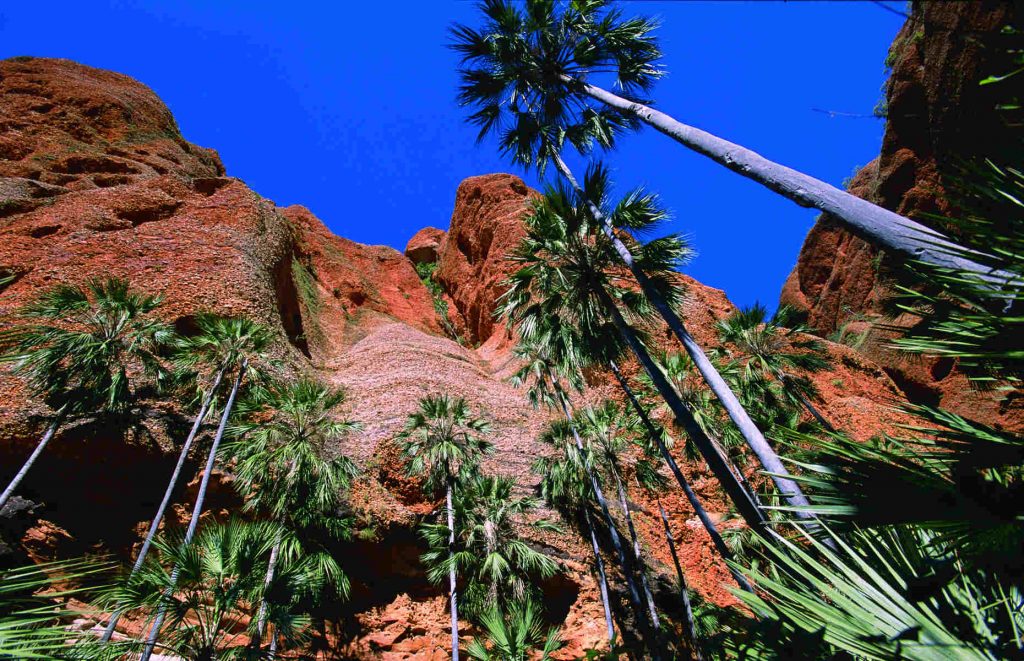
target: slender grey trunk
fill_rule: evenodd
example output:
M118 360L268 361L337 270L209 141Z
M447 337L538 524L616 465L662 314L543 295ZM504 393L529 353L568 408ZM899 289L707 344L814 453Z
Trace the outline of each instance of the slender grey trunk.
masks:
M278 643L278 637L276 629L272 632L268 653L268 659L272 661L276 658L276 654Z
M733 555L721 536L712 520L686 479L675 460L669 452L657 430L614 361L608 361L613 372L645 427L651 439L655 443L683 491L688 501L708 533L716 549L725 560L731 560ZM753 592L753 588L741 573L730 567L731 573L741 588L749 592Z
M182 546L190 545L195 534L202 511L206 493L218 450L226 428L227 423L242 381L248 366L248 360L244 359L235 379L228 399L221 417L219 426L209 452L188 528ZM161 627L166 615L167 602L173 594L181 568L175 565L170 580L170 584L164 593L155 619L148 636L140 661L148 661L153 653Z
M555 155L554 160L558 169L577 191L596 220L600 222L615 251L633 274L646 296L658 311L682 345L707 383L745 439L782 494L791 505L798 507L808 507L809 503L798 485L789 476L789 472L740 403L737 398L698 344L685 328L682 321L651 285L645 274L635 263L630 251L617 236L609 220L586 195L560 156ZM812 514L800 510L797 515L803 518L813 518Z
M258 649L261 647L264 633L267 625L267 608L266 593L270 586L273 580L280 551L283 540L284 529L282 525L277 531L275 541L268 562L267 570L264 581L257 618L257 628L251 644L254 649Z
M261 596L257 619L257 629L250 646L254 649L259 649L262 644L263 635L267 624L267 609L266 594L274 577L281 545L283 541L284 529L283 515L277 521L279 527L276 533L274 546L272 548ZM298 457L292 459L286 480L290 483L297 469Z
M459 655L458 616L456 583L457 579L455 566L452 562L455 543L455 527L452 491L453 487L451 478L449 476L446 492L446 501L447 519L449 531L449 545L448 550L450 566L449 573L450 597L451 634L452 644L452 661L458 661Z
M183 445L176 465L155 516L150 525L142 547L131 570L128 581L134 576L142 566L147 556L153 540L165 514L166 509L169 504L178 481L187 456L213 400L214 395L222 380L226 367L222 367L217 374L209 392L203 400L199 411L195 418L194 423ZM123 612L116 606L110 620L101 638L101 642L105 643L109 641Z
M646 573L646 565L643 559L641 547L635 528L628 502L627 496L617 468L613 461L610 466L616 484L620 505L624 513L633 548L633 553L645 598L652 626L659 632L661 628L660 620Z
M579 88L581 92L606 105L636 118L687 147L805 207L816 208L833 216L849 231L882 249L909 260L920 261L939 267L967 271L998 289L1020 286L1020 276L994 269L974 261L965 255L983 258L983 254L964 248L937 231L793 169L771 161L753 151L676 120L670 116L640 103L625 99L601 88L580 81Z
M572 422L572 416L568 406L567 398L554 376L549 371L549 376L555 386L556 393L562 409L573 435L575 444L578 450L593 491L609 529L609 536L622 570L623 576L627 586L627 592L639 622L643 621L643 609L637 587L633 579L632 564L624 550L622 543L599 482L588 459L580 436L575 426Z
M679 560L674 538L664 509L659 498L658 503L661 518L664 528L666 538L677 574L680 590L680 594L683 604L692 654L696 661L702 661L696 627L684 573Z
M607 292L600 290L599 294L620 335L628 344L677 420L700 451L711 470L735 505L749 527L760 535L767 535L767 518L732 472L684 403L624 319ZM658 436L654 436L662 453L671 468L675 463ZM676 476L682 487L685 482L675 467Z
M0 510L1 512L22 480L53 437L56 431L64 419L64 406L56 414L56 416L31 454L0 496Z
M584 505L583 512L586 524L592 544L599 581L599 585L606 621L608 638L610 646L614 643L614 627L610 605L607 581L604 565L596 535L588 509Z

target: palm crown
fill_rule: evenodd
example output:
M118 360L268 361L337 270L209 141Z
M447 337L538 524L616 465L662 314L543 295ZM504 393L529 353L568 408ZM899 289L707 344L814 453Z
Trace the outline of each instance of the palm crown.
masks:
M401 437L403 441L403 453L409 461L407 469L411 475L426 475L425 486L429 491L440 491L460 477L469 477L475 471L479 457L491 451L492 446L483 436L489 429L489 423L484 419L473 415L465 398L455 398L445 394L429 395L420 400L418 410L410 415Z
M528 340L541 334L553 318L571 328L591 349L607 344L611 334L604 302L605 293L619 303L628 317L643 320L649 319L654 311L647 298L629 284L598 223L583 206L575 193L558 186L549 189L525 219L527 234L510 258L521 266L508 280L509 287L500 304L499 314L511 321L520 335ZM609 198L609 180L606 170L599 164L588 169L583 189L585 196L600 207L608 209L607 215L620 237L629 242L637 265L643 269L652 284L670 305L678 305L683 291L675 275L676 269L693 254L681 236L672 234L641 242L637 236L653 233L667 216L655 197L640 190L633 191L613 205Z
M337 418L337 411L347 401L344 389L331 389L311 379L303 378L287 384L273 383L232 431L237 438L230 446L230 454L237 458L236 476L245 491L251 494L246 506L271 514L275 518L303 519L302 514L333 513L339 497L357 471L352 461L343 455L331 456L333 444L360 427L358 423Z
M580 85L590 76L613 75L615 84L627 93L647 90L662 73L655 62L662 56L652 35L656 23L644 18L625 19L607 0L580 0L563 4L548 0L532 0L523 6L506 0L486 0L479 5L486 21L480 31L457 23L452 29L453 47L461 56L459 101L476 109L468 120L480 127L480 138L496 132L502 150L520 164L542 168L548 159L560 153L566 141L584 154L594 146L611 147L616 134L636 121L606 106L594 104L580 92Z
M139 376L150 375L159 385L167 375L157 354L158 348L170 340L172 331L152 315L162 300L158 296L140 295L131 291L127 280L112 279L90 281L85 287L61 285L45 293L21 310L20 315L25 323L6 334L4 342L15 365L14 372L25 377L33 391L55 408L70 406L80 411L123 408L136 398L130 382Z

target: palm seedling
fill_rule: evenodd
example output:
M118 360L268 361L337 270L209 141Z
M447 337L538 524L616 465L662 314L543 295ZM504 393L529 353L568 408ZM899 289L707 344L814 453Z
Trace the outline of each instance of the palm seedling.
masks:
M1019 276L1010 271L992 270L987 249L964 249L940 233L798 171L773 162L748 149L681 122L645 104L639 95L647 94L665 71L657 64L662 55L654 34L658 23L648 18L627 18L608 0L560 3L553 0L529 0L521 5L508 0L486 0L480 4L485 23L480 31L463 25L452 26L453 48L462 56L460 102L476 109L468 120L481 127L481 137L493 132L498 134L501 148L520 164L542 166L550 159L567 177L571 177L559 155L565 141L584 154L595 144L610 148L617 132L644 123L689 148L799 204L827 212L850 231L907 260L961 271L991 287L1020 286ZM607 80L622 90L619 96L601 86ZM679 334L683 325L667 317L671 327Z
M172 336L171 330L153 316L162 299L158 297L133 293L127 280L111 279L91 281L84 287L61 285L44 293L18 312L22 323L0 337L6 351L6 359L14 363L14 373L25 378L33 394L42 397L55 412L48 427L34 450L0 495L0 510L4 507L63 422L70 417L97 411L123 411L137 400L139 378L149 376L159 385L167 375L156 353Z
M546 555L533 549L518 533L517 527L523 525L541 530L558 531L558 527L544 520L525 521L540 505L534 497L514 496L515 481L509 478L494 476L478 476L456 495L456 510L462 514L463 522L458 535L455 564L463 569L468 585L464 600L471 614L482 615L494 608L504 613L515 603L536 598L535 579L548 579L558 572L558 565ZM428 566L443 568L442 556L446 554L447 531L436 526L429 537L431 551L426 558Z
M467 483L477 471L480 458L491 451L492 445L483 436L490 430L485 418L474 416L465 399L452 397L446 394L429 395L420 400L418 409L409 416L401 436L409 474L425 477L424 490L430 494L445 492L448 536L448 555L445 568L449 579L452 650L453 661L459 659L457 569L454 556L456 531L454 500L455 492Z
M641 323L650 319L651 311L648 299L622 281L622 273L605 245L605 239L590 214L575 203L573 194L559 187L549 189L526 218L526 235L511 258L521 267L509 278L509 288L502 302L501 312L525 339L543 331L546 319L558 319L590 348L624 343L630 348L654 383L658 391L700 451L719 482L752 528L763 528L766 517L731 471L652 359L638 332L626 321L623 312ZM631 195L619 203L609 216L622 235L634 243L638 261L648 275L648 283L660 287L662 298L677 303L681 293L674 267L690 253L678 235L660 237L644 243L631 238L634 232L652 232L663 215L646 196ZM587 184L590 193L601 199L607 180L604 170L597 168L588 173ZM664 459L671 462L667 449L661 446ZM615 342L608 337L617 333L620 339Z
M810 401L817 394L813 383L805 376L793 374L794 370L806 373L818 372L829 367L823 343L806 335L807 329L801 325L787 328L782 324L790 315L789 309L783 306L769 319L766 310L760 303L747 308L735 312L717 323L719 339L738 353L742 362L743 377L747 380L753 379L755 374L766 380L776 380L781 384L787 396L803 408L829 432L836 431ZM726 354L734 353L726 349Z
M557 628L552 627L546 631L538 610L532 601L524 600L511 605L507 613L494 607L481 617L486 634L486 641L476 637L467 648L470 658L476 661L549 661L552 654L562 646Z
M246 318L236 317L206 317L206 323L198 334L181 340L179 365L183 367L214 369L223 376L233 375L232 385L222 410L221 418L207 457L189 524L183 540L184 547L188 546L195 535L219 449L233 408L244 380L251 364L258 368L258 363L263 359L272 337L267 328ZM148 661L152 654L165 617L165 609L159 607L147 638L141 661ZM174 591L174 579L166 588L165 596L169 599ZM257 378L260 373L259 369L252 369ZM155 526L151 525L151 532L155 531Z
M235 438L226 449L236 461L235 474L240 490L246 497L246 509L263 514L273 521L276 528L265 575L251 646L259 650L266 630L268 611L267 595L275 578L275 569L282 552L294 562L303 559L303 546L296 532L320 528L339 536L347 532L347 525L337 517L340 496L358 471L351 460L333 451L333 446L350 433L359 429L358 423L338 418L339 411L347 401L344 389L331 389L313 380L301 378L291 383L272 383L246 410L242 420L230 430ZM324 579L341 595L347 593L348 582L341 568L330 554L320 550L307 556L323 569Z

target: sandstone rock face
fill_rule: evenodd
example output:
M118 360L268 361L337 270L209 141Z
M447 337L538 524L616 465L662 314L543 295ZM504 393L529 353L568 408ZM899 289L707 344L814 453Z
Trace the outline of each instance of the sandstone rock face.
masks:
M53 285L112 275L128 278L137 290L163 294L162 316L185 333L200 310L248 316L269 326L277 337L272 352L292 373L305 372L348 389L351 417L365 426L338 446L365 471L352 490L349 504L362 532L339 555L352 580L352 600L335 606L341 623L323 641L339 653L360 658L446 658L448 635L443 589L428 583L418 557L425 550L414 526L438 504L425 501L405 472L394 440L420 397L440 390L463 397L492 420L495 453L485 461L486 470L515 477L523 494L537 486L529 464L547 449L535 439L551 414L533 409L507 379L512 370L509 332L493 319L494 306L513 267L507 257L524 234L522 216L535 193L510 174L469 177L457 190L449 232L423 231L409 245L410 258L387 247L364 246L333 235L304 207L279 208L223 172L216 154L183 141L169 112L147 88L127 78L60 60L18 59L0 63L0 271L16 277L0 294L0 326L7 327L18 307ZM126 557L143 534L189 425L189 411L170 401L154 401L136 420L85 420L66 425L25 482L18 510L2 526L21 555L40 560L100 550ZM567 647L557 658L578 658L603 640L602 612L585 542L569 528L562 534L530 531L528 540L561 563L565 574L542 585L551 623L562 625ZM888 408L901 394L880 368L852 350L834 345L835 371L815 376L832 420L864 439L902 420ZM717 604L731 603L728 573L684 499L674 489L662 495L692 588ZM45 408L6 372L0 372L0 458L4 480L28 453L44 426ZM674 578L655 502L635 492L637 525L656 572L657 599L664 609L677 609ZM705 345L714 344L714 323L735 309L723 293L686 278L689 291L683 312L692 333ZM430 294L415 273L416 249L429 245L437 256L437 276L464 344L445 337ZM711 513L722 520L729 510L703 464L680 462ZM207 517L223 518L240 510L227 466L214 482ZM193 456L168 525L185 525L199 461ZM579 404L617 395L610 379L595 373ZM619 610L625 602L623 585L612 580ZM671 345L665 330L654 329L664 345ZM126 632L141 625L125 619ZM207 429L196 450L206 449Z
M996 115L994 89L977 85L978 81L999 66L994 61L1002 55L998 33L1013 13L1012 3L986 2L959 3L929 2L915 3L914 14L894 40L889 56L892 72L886 87L887 123L880 156L857 173L849 187L850 192L906 216L934 225L927 214L956 215L946 193L960 159L997 156L1014 144L1001 132L1002 120ZM982 421L1005 426L1024 425L1024 414L1016 404L979 396L947 360L903 360L884 347L891 334L868 328L881 314L882 302L892 291L886 280L886 257L870 245L840 228L833 219L824 214L807 236L796 266L782 289L781 300L806 312L810 325L824 336L840 331L852 337L869 330L861 350L883 366L913 401L940 405Z
M493 314L498 297L506 290L502 283L516 268L508 258L525 233L520 218L535 194L517 176L506 174L495 174L467 178L458 188L449 230L441 251L436 278L451 298L457 314L452 315L458 331L473 346L487 345L488 350L497 350L509 344L506 329L495 321Z
M414 264L427 263L434 263L438 261L440 250L448 232L432 227L425 227L417 232L407 243L404 253Z

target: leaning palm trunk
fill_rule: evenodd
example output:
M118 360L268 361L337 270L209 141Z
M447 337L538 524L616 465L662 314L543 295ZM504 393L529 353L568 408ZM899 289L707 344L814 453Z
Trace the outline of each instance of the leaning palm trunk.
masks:
M610 646L614 644L614 627L610 605L606 574L597 539L589 511L586 507L582 507L585 521L591 541L598 575L600 591L605 615L608 638Z
M644 425L651 440L655 443L701 522L708 533L716 549L725 561L730 561L733 556L732 552L723 540L714 523L686 479L675 460L671 455L657 430L651 421L646 411L637 399L625 378L614 361L609 361L610 366L619 383ZM744 576L730 566L730 571L740 587L749 592L754 591Z
M223 437L229 417L243 378L248 366L248 360L243 360L222 414L218 429L210 449L187 531L183 543L187 547L191 542L195 534L202 511L206 493L220 443ZM170 578L170 584L165 591L160 603L157 614L147 638L146 643L139 661L149 661L155 648L160 629L166 616L167 602L173 594L181 568L175 565Z
M450 608L452 648L452 661L458 661L459 657L458 617L456 584L457 580L456 569L453 561L455 542L455 528L453 502L453 487L452 480L449 476L446 492L446 509L449 532L449 543L448 548L449 564Z
M128 581L136 574L143 564L172 497L188 454L200 427L208 412L213 400L214 395L222 380L226 367L222 367L217 374L210 390L202 402L201 407L195 418L194 423L183 445L176 465L155 516L151 523L142 547L129 575ZM113 614L101 638L102 643L108 642L113 635L122 613L119 607L115 607Z
M592 489L608 525L610 539L620 565L632 606L639 622L643 622L643 609L638 591L632 574L633 566L623 548L622 543L599 482L587 458L581 438L575 426L572 422L572 415L569 409L567 397L553 375L549 371L549 377L555 386L557 397L572 433Z
M677 420L700 451L712 472L735 505L739 513L753 530L762 536L766 534L767 518L729 468L710 440L664 375L656 365L646 349L626 322L610 297L603 289L598 291L604 305L622 339L628 344ZM675 464L659 436L655 435L660 451L671 467ZM674 472L681 485L685 483L676 467Z
M695 623L685 577L679 560L674 538L664 509L659 498L658 506L666 537L679 582L680 594L683 603L691 650L693 658L697 661L701 661L701 657Z
M765 469L770 475L781 493L792 506L802 508L809 508L809 503L798 485L791 479L783 463L746 412L733 392L692 336L688 332L679 317L651 285L645 274L635 263L631 253L618 237L607 218L585 194L560 156L555 155L554 159L558 169L577 191L593 216L602 226L615 251L630 270L646 295L681 343L703 377ZM799 509L797 515L808 519L814 516Z
M57 412L56 416L29 457L0 496L0 510L1 512L14 492L37 459L52 439L64 418L65 407L63 407Z
M580 91L603 104L636 118L687 147L805 207L816 208L833 216L849 231L882 249L910 261L919 261L946 269L968 272L994 287L1020 287L1020 276L1000 271L968 259L968 255L986 257L981 254L958 245L942 234L917 222L885 209L796 170L771 161L753 151L676 120L668 115L638 102L628 100L598 87L584 83L578 83Z
M611 469L616 484L619 501L625 517L633 548L633 556L641 582L652 625L656 631L660 631L660 620L647 577L645 564L643 560L641 546L635 528L628 502L627 496L618 471L613 463Z
M284 536L284 526L283 517L278 518L278 528L269 559L259 606L257 620L257 629L250 643L251 649L258 650L261 646L267 623L267 607L266 594L274 578L277 563ZM298 464L298 458L294 458L291 463L288 474L286 479L290 482L297 470Z
M274 578L280 551L283 541L284 528L280 526L276 534L274 545L271 550L263 586L257 618L257 627L253 637L250 643L251 649L258 650L262 645L263 638L267 623L267 607L266 594Z

